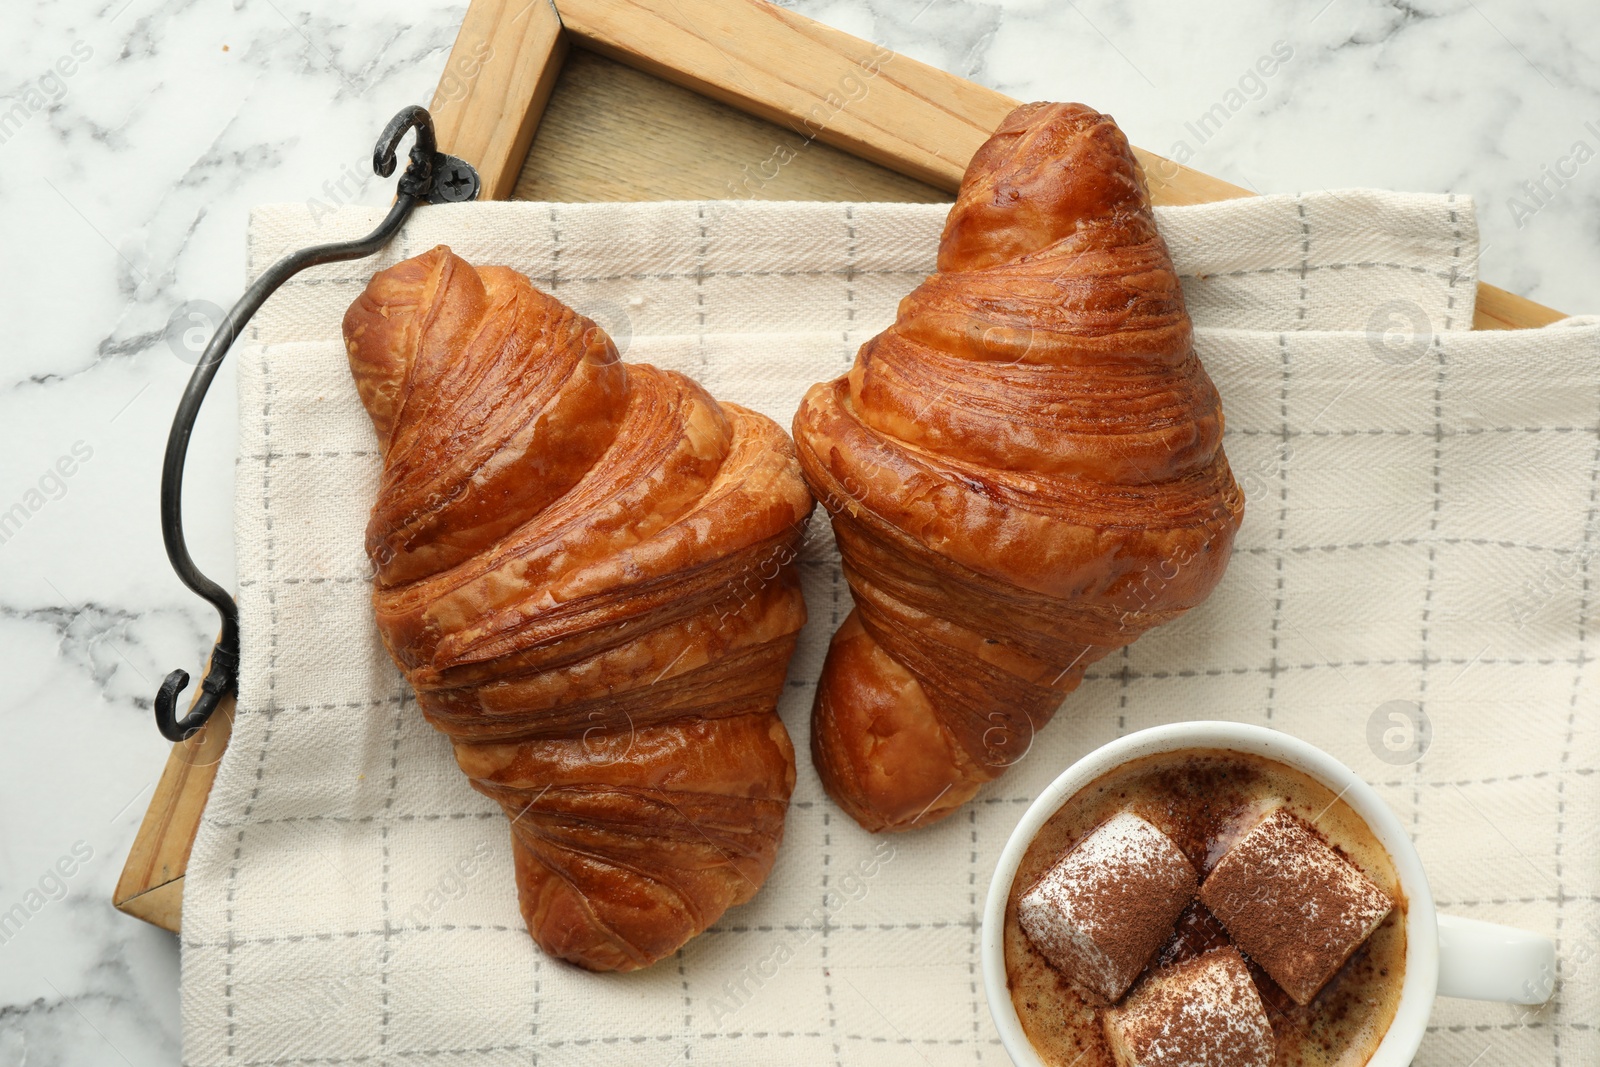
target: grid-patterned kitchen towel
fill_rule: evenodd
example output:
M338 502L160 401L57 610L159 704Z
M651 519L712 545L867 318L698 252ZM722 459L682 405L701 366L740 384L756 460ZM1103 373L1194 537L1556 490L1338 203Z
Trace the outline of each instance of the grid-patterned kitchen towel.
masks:
M1600 812L1588 628L1600 413L1600 325L1581 323L1513 334L1471 333L1477 240L1466 199L1347 191L1159 211L1199 329L1196 342L1225 402L1228 452L1249 503L1228 574L1207 605L1094 667L1025 760L952 819L906 836L873 838L832 807L809 764L807 715L827 638L850 604L824 516L817 515L802 563L810 616L780 709L798 748L798 783L779 860L765 888L672 958L641 974L592 975L542 957L517 915L505 816L466 785L443 738L426 726L375 636L361 538L380 463L336 336L343 311L376 268L445 241L476 263L508 263L607 326L629 359L673 366L787 424L805 386L843 371L858 344L891 320L896 302L932 267L940 206L807 204L475 205L421 210L380 261L330 266L296 279L264 308L239 359L238 549L244 661L237 723L188 869L183 936L184 1061L197 1067L285 1064L955 1064L1004 1062L983 999L976 945L983 894L998 851L1031 796L1075 758L1119 733L1196 716L1269 723L1321 745L1365 775L1411 825L1443 908L1557 936L1565 981L1556 1001L1537 1011L1441 1001L1419 1064L1595 1063L1600 1012ZM366 231L375 215L355 209L320 218L295 207L261 209L250 226L252 274L291 248ZM1426 753L1393 750L1394 732L1423 716Z

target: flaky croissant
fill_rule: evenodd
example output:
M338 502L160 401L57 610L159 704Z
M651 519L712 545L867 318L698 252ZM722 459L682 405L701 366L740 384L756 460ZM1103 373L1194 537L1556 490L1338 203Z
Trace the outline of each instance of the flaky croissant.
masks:
M823 783L836 801L868 830L905 830L946 816L1023 755L1089 664L1203 601L1222 576L1244 505L1221 448L1223 422L1217 393L1195 355L1180 283L1154 222L1142 172L1114 121L1080 105L1032 104L1014 110L972 159L942 235L936 272L902 301L895 324L863 345L848 376L812 387L795 418L794 432L804 476L830 513L855 607L833 636L813 709L812 751Z
M367 532L378 629L430 722L451 737L458 763L476 789L497 801L511 819L517 886L527 929L547 952L595 970L632 970L667 956L761 886L774 861L794 780L794 748L774 709L805 612L793 559L813 504L783 430L762 415L716 400L680 374L623 363L606 333L504 266L477 269L442 246L378 273L345 315L344 331L352 372L381 444L384 471Z

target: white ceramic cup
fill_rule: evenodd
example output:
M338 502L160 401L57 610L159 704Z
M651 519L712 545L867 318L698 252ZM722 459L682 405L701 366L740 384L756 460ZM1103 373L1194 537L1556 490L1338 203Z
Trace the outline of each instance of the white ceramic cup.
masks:
M1287 734L1256 726L1226 722L1200 721L1156 727L1125 736L1084 756L1056 779L1027 809L1000 855L985 905L981 947L986 997L1003 1045L1017 1067L1040 1067L1041 1061L1025 1034L1009 994L1004 957L1005 910L1021 858L1043 825L1074 795L1101 776L1134 759L1177 750L1216 749L1241 752L1275 760L1300 771L1334 792L1368 824L1391 858L1408 903L1406 964L1400 999L1394 1018L1367 1067L1406 1067L1422 1040L1436 995L1524 1004L1543 1004L1555 986L1555 946L1542 935L1470 919L1437 914L1429 885L1416 851L1398 818L1367 783L1330 755Z

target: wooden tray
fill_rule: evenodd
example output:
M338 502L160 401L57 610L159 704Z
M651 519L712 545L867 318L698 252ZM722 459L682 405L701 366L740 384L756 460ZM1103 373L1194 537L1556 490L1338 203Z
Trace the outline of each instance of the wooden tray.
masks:
M472 0L432 104L441 149L473 162L483 179L485 198L566 201L759 198L846 201L950 201L971 155L1017 100L758 0ZM173 749L113 895L115 907L167 929L179 930L184 871L217 766L230 735L234 705L230 698L201 733ZM1248 191L1138 149L1157 204L1190 204L1251 195ZM1478 330L1545 326L1563 314L1496 287L1480 284L1474 325ZM772 178L752 173L782 144L791 157Z

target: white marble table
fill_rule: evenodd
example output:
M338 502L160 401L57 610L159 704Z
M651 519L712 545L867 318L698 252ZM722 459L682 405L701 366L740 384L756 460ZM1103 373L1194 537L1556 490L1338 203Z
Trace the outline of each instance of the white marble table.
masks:
M13 0L6 8L0 124L0 296L13 337L0 364L0 578L0 724L8 742L0 751L0 1065L174 1064L180 1057L176 939L111 910L108 898L167 749L152 727L150 697L168 669L198 667L215 631L214 616L169 573L157 525L158 456L189 365L164 335L172 311L192 299L229 305L241 288L245 215L253 203L322 197L382 203L393 185L365 172L374 133L403 103L429 100L464 7L430 0L241 0L233 4ZM799 1L801 12L1022 98L1080 99L1114 114L1136 143L1170 153L1186 142L1192 166L1264 192L1360 186L1469 193L1479 199L1485 278L1568 312L1600 312L1600 40L1592 0L1550 0L1535 11L1507 0L1246 2L1218 8L1184 3L930 0ZM198 561L226 585L231 579L232 378L225 368L194 437L188 483L188 528ZM1257 58L1277 50L1280 63L1270 79L1251 74ZM1199 131L1198 119L1220 101L1229 115ZM3 918L22 903L27 921Z

